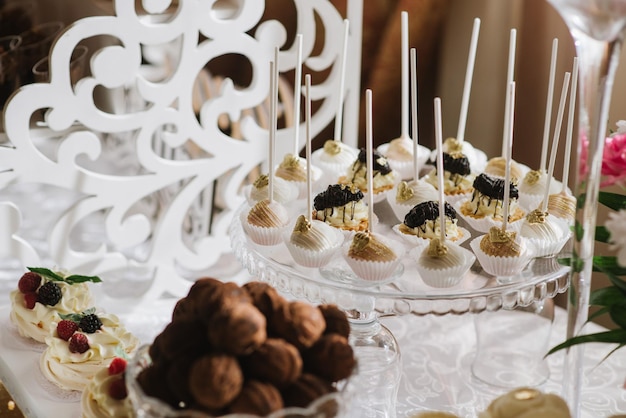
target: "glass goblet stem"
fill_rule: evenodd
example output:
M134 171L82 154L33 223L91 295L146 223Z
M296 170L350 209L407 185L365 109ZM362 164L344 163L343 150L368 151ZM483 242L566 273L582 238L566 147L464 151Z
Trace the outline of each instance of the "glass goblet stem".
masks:
M580 65L579 137L578 150L578 165L575 194L579 201L577 212L568 303L568 315L567 338L579 335L588 318L590 290L594 249L597 207L603 152L613 81L619 58L622 36L610 41L597 40L574 28L572 32ZM568 349L564 365L563 395L568 402L573 418L581 417L581 404L580 400L583 372L583 345L576 345Z

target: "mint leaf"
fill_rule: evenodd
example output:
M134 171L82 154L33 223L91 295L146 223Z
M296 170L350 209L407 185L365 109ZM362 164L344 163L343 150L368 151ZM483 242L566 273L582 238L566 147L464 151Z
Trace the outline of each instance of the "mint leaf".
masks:
M98 283L103 281L97 276L91 276L75 275L71 275L64 278L64 279L67 283L72 284L88 282Z
M592 342L609 343L616 343L623 346L626 341L626 330L618 329L619 330L614 330L591 334L578 336L571 338L560 344L552 348L546 355L547 356L564 349L580 344Z
M49 269L45 268L27 267L29 271L34 272L41 275L46 277L53 281L64 281L63 277Z
M76 323L79 323L82 318L82 315L77 313L61 314L59 313L60 318L63 320L67 320L72 321Z

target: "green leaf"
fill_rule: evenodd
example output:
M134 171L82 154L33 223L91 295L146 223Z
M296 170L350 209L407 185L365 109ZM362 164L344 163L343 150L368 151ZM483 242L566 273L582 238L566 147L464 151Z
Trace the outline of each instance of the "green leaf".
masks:
M577 203L577 208L578 210L583 209L586 198L586 193L582 193L578 196Z
M591 314L589 314L587 321L587 322L591 322L595 319L609 312L609 308L607 307L602 307L595 312Z
M584 234L584 231L581 224L577 221L576 221L573 229L574 235L577 241L581 241Z
M27 267L29 271L34 272L52 280L53 281L64 281L63 277L49 269L45 268L29 267Z
M620 304L616 304L610 307L609 312L611 318L613 322L625 331L626 331L626 300L623 299Z
M88 282L98 283L103 281L97 276L91 276L76 275L72 275L65 277L65 279L64 279L67 283L72 284Z
M595 290L591 293L589 303L595 306L601 306L606 307L620 304L621 303L626 303L626 294L617 287L606 287Z
M593 259L594 270L599 271L608 275L608 274L616 276L622 276L626 275L626 268L619 265L616 257L612 256L594 256Z
M554 347L548 352L546 356L567 348L580 344L593 342L606 343L611 343L626 344L626 330L622 329L617 329L603 332L573 337Z
M598 202L611 209L615 210L626 209L626 199L623 195L614 193L601 191L598 197Z
M606 227L604 226L596 226L595 233L595 241L604 243L608 243L610 238L610 233Z
M31 267L26 267L32 272L34 272L46 277L53 281L60 281L65 282L71 285L78 283L91 282L98 283L103 281L97 276L69 275L71 276L64 277L53 271L49 269L45 268Z
M79 323L82 318L82 315L77 313L75 313L63 314L59 313L60 318L63 320L67 320L72 321L76 323Z

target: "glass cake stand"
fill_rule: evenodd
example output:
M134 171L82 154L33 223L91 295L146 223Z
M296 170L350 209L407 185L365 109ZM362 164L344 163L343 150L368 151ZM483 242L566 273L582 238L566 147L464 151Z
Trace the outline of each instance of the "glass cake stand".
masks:
M360 396L353 404L363 408L363 416L395 417L395 400L401 375L400 349L392 333L378 321L378 317L393 315L435 315L477 313L504 310L511 311L541 302L567 290L569 268L560 264L557 257L533 259L524 270L512 277L500 278L488 275L476 261L456 287L439 289L427 286L420 277L414 260L408 255L411 246L406 247L401 266L391 280L384 283L372 284L354 277L339 251L329 264L321 269L303 267L294 262L285 245L261 246L248 239L239 216L248 206L244 204L235 214L229 230L232 248L236 257L255 279L266 282L281 291L313 303L334 303L347 313L352 325L351 341L359 363L359 378L351 380L357 387L352 390ZM387 202L383 201L374 206L379 221L375 228L377 233L393 238L392 226L399 223ZM472 237L462 244L469 249L469 241L480 234L472 230ZM292 213L303 213L301 209Z

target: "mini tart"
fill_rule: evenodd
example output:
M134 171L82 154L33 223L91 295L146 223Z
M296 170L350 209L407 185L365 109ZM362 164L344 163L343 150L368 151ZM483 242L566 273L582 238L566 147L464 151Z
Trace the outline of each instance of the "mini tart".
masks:
M60 287L62 296L60 301L55 306L50 306L37 302L32 310L25 307L24 300L24 295L17 288L10 293L11 307L10 320L16 327L19 334L26 338L30 338L41 343L45 342L46 337L50 335L52 324L59 320L59 314L79 313L93 306L93 296L87 283L78 283L72 284L56 281L57 285Z
M368 208L364 200L364 195L357 187L343 184L329 185L326 190L318 194L314 199L312 216L316 219L324 222L333 227L349 231L363 231L367 230L369 226L368 214Z
M345 174L348 168L358 156L358 150L347 145L340 141L330 139L325 142L323 147L313 152L311 157L314 164L324 172L324 176L328 183L335 183L339 177Z
M482 173L475 178L473 185L474 189L471 198L457 202L456 207L457 211L472 228L478 231L486 233L491 227L501 225L503 213L504 187L504 179L490 176L484 173ZM524 220L525 212L517 205L518 191L514 184L511 182L509 193L509 217L508 221L513 229L517 230L521 225L518 221Z
M534 256L539 257L543 257L552 256L560 252L570 238L570 233L569 226L565 221L538 209L536 209L527 215L521 226L520 234L531 242L535 250Z
M283 160L276 170L275 172L275 176L295 184L299 191L298 197L302 198L306 197L307 189L307 175L306 160L295 155L291 154L286 154ZM312 165L311 168L311 177L314 184L322 177L322 173L320 169Z
M400 178L405 179L410 179L414 177L414 144L412 139L407 137L400 137L394 139L388 143L380 145L377 150L386 157L391 168L399 174ZM418 156L417 158L418 166L421 167L428 161L430 154L430 149L418 144Z
M384 282L391 278L397 270L404 251L401 243L387 239L379 235L366 231L356 233L350 242L344 245L344 257L349 266L358 277L366 281L375 282Z
M533 255L532 246L522 237L514 231L503 231L498 227L492 227L487 234L479 236L471 241L470 245L474 253L484 270L489 274L499 277L508 277L520 273L529 262Z
M557 395L553 394L545 394L534 388L521 387L511 391L494 399L485 411L479 413L478 418L566 418L571 418L569 408L564 400Z
M427 244L432 239L439 238L441 234L440 228L439 203L435 201L427 201L416 205L405 215L404 222L391 228L410 244L421 245ZM462 228L458 227L456 211L447 201L445 204L445 227L446 239L459 244L469 237L469 232Z
M395 193L387 193L387 200L395 215L398 220L402 221L408 212L417 204L427 201L437 201L439 197L436 189L431 184L421 180L413 180L409 182L402 181L395 187Z
M298 198L299 190L295 183L283 179L279 177L274 177L273 181L274 195L274 200L282 204L287 204L294 201ZM269 187L269 180L268 175L264 174L256 179L253 184L246 186L244 194L249 205L253 206L258 202L265 199L268 199Z
M385 198L385 192L391 190L400 179L399 175L391 168L385 157L376 150L373 150L373 178L374 200L376 202ZM367 171L366 158L367 160L366 150L362 148L356 160L348 168L346 175L340 177L338 182L341 184L349 184L357 187L364 193L368 193L367 184Z
M445 288L455 286L461 282L476 258L471 252L453 243L447 242L444 244L437 238L430 240L428 247L417 247L411 251L411 255L415 260L417 264L417 269L424 283L431 287L440 288Z
M82 391L99 370L103 367L107 367L113 358L119 357L121 352L126 356L131 355L138 346L139 342L135 336L125 329L117 316L110 314L97 314L102 323L101 329L91 334L85 334L89 342L89 349L83 353L72 353L69 349L69 342L56 336L56 322L53 326L54 332L45 339L47 347L40 357L40 369L45 378L62 389L69 390Z
M343 233L339 230L319 220L313 220L310 224L304 215L300 215L297 220L293 230L283 234L283 239L289 251L293 258L297 263L306 267L321 267L327 264L341 245L344 239Z
M444 152L443 155L444 181L444 192L447 201L453 204L460 199L464 198L473 192L473 182L474 176L471 171L469 161L465 155L460 153L449 154ZM438 176L437 172L438 168L433 168L423 179L438 189Z
M266 199L256 203L250 210L241 212L241 222L245 231L252 241L260 245L270 246L279 244L282 238L281 233L288 224L289 218L286 208L281 204L276 201L271 202Z
M111 417L122 418L134 418L136 415L132 404L129 397L122 399L114 399L109 394L109 387L115 382L119 380L124 380L124 373L110 375L108 367L102 367L89 382L86 388L83 390L81 398L81 407L84 418L107 418Z

